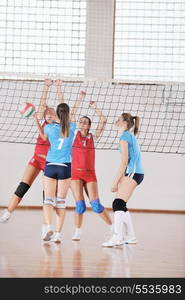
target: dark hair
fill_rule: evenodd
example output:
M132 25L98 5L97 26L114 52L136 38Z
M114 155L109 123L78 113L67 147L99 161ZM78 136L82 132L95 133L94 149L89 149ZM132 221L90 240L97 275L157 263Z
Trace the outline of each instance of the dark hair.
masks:
M134 125L134 135L137 135L139 129L140 119L138 116L133 116L129 113L122 113L122 115L121 115L123 119L123 121L127 122L127 127L129 131Z
M68 137L69 135L69 130L70 126L69 115L70 110L68 105L66 103L62 103L58 105L57 108L56 112L59 119L60 119L61 129L61 136L64 137Z
M90 127L91 125L91 120L88 116L84 116L80 118L84 118L88 120L89 124Z
M81 117L81 119L84 118L88 120L89 124L90 128L91 127L91 123L92 123L90 118L88 116L85 116ZM89 134L89 130L88 128L88 132Z

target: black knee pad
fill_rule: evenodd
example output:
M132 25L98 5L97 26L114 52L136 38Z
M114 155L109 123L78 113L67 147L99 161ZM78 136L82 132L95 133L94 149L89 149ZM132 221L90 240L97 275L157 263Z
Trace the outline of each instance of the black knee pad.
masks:
M112 204L113 211L122 211L126 212L127 210L126 204L127 204L123 199L118 198L114 199L114 200Z
M23 198L23 197L30 187L29 185L23 182L20 182L20 183L16 190L14 194L18 196L19 198Z

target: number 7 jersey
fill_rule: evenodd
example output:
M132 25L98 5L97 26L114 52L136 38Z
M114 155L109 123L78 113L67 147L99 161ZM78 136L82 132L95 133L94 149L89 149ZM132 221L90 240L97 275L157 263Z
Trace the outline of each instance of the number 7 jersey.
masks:
M44 134L47 135L48 139L50 143L50 146L46 159L48 162L57 163L67 163L71 162L72 142L73 144L74 133L76 128L76 124L72 122L70 122L70 126L69 135L67 138L62 138L61 135L61 125L58 123L47 124L44 128Z

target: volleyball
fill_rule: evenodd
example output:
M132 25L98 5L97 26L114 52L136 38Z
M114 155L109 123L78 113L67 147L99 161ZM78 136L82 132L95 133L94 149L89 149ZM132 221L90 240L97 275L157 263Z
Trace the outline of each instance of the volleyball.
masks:
M26 102L24 103L22 103L20 107L20 113L25 117L29 117L33 115L35 111L35 107L32 103Z

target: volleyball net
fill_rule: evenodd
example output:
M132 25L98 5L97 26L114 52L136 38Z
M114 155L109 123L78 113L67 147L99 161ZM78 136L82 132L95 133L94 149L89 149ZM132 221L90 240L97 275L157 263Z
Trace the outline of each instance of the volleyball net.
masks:
M77 120L82 116L86 115L90 117L92 121L92 130L95 130L99 120L93 109L89 108L89 101L95 101L98 107L108 119L103 133L96 146L97 149L117 149L119 141L119 132L115 126L115 122L122 112L128 112L141 118L140 132L138 138L142 151L150 152L185 153L185 107L184 103L185 85L175 84L163 84L129 83L105 82L83 81L85 82L63 82L62 87L65 102L72 108L76 100L79 96L81 90L86 91L86 97L82 102L76 116ZM44 81L8 80L0 80L0 142L25 143L35 144L38 132L32 117L27 119L20 114L20 105L24 102L32 102L37 109L38 107L44 84ZM52 85L49 91L47 102L49 106L56 108L58 104L56 86Z
M97 149L117 149L119 134L114 124L118 116L123 112L128 112L141 118L141 126L138 138L142 151L168 153L185 153L185 104L184 100L185 92L185 50L184 37L185 3L181 0L176 1L172 0L128 0L37 0L1 0L0 5L0 24L1 28L0 47L0 142L35 144L38 132L32 118L23 118L19 111L20 104L24 102L32 102L37 108L42 91L45 78L60 79L64 80L62 87L64 94L65 101L72 107L81 90L86 91L86 96L77 113L77 119L84 115L88 115L92 120L92 130L96 128L98 119L93 110L89 108L89 100L96 101L98 106L107 118L107 123L104 131L97 145ZM47 102L49 106L56 107L57 103L56 87L52 84Z

